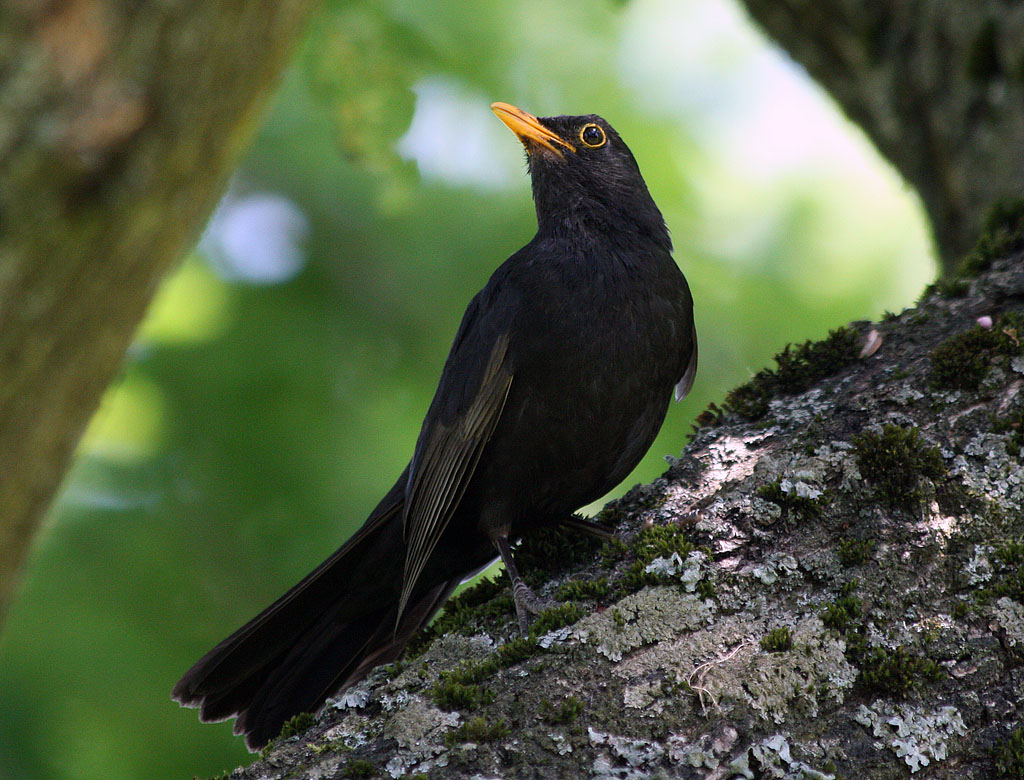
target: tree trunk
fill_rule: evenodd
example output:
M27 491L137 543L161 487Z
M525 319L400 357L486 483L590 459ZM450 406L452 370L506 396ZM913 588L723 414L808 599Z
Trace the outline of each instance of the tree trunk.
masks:
M478 585L440 618L425 651L376 673L327 708L305 733L278 739L256 764L232 774L235 780L278 777L582 778L883 778L920 777L983 780L1024 777L1024 345L1024 217L1020 213L1015 234L999 241L997 266L971 282L964 298L931 297L918 307L875 325L856 323L820 343L786 350L775 371L765 371L702 418L703 428L661 479L635 489L603 513L624 542L605 546L556 534L525 540L517 555L535 588L559 605L541 615L529 639L519 639L506 583Z
M988 211L998 200L1024 198L1024 3L1014 0L819 0L742 0L752 17L837 100L920 195L928 213L945 273L949 273L976 240Z
M118 365L161 277L191 244L223 188L299 36L311 6L311 0L214 0L198 3L179 0L125 4L104 0L20 1L0 7L0 287L0 618L8 602L34 529L60 483L78 439Z

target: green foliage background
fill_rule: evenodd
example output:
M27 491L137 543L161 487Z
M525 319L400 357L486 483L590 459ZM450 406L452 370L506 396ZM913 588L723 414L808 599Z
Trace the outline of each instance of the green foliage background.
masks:
M622 3L450 0L331 3L317 21L234 183L234 197L265 191L287 196L310 221L303 270L278 284L258 284L223 273L199 250L166 282L116 384L109 390L34 552L22 592L0 639L0 778L33 779L207 777L250 759L228 724L203 725L167 698L174 681L198 656L308 571L357 527L407 461L462 309L496 266L533 234L534 217L517 141L494 119L493 182L482 187L423 175L396 151L425 84L440 83L476 113L498 98L540 114L597 112L609 119L629 142L670 225L696 300L702 363L693 396L672 409L662 435L625 486L660 474L664 454L678 454L695 414L766 363L788 341L822 336L829 327L906 306L933 271L918 209L889 172L851 178L848 169L810 165L768 174L746 168L717 143L698 101L679 100L679 74L645 60L663 36L692 40L677 11L702 5L653 0ZM743 117L745 96L734 73L767 45L742 28L731 41L692 63L714 109ZM457 150L468 141L455 125L442 141Z

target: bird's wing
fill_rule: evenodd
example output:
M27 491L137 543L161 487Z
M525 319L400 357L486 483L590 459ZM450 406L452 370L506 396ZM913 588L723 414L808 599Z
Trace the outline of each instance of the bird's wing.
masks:
M694 383L697 369L698 355L698 351L696 337L693 327L691 323L692 345L688 362L683 374L675 386L674 394L676 401L681 401L690 391Z
M404 518L406 556L403 584L398 614L400 619L426 563L458 505L476 467L483 449L493 433L507 399L513 377L505 364L509 338L507 332L499 335L494 342L480 376L478 389L471 397L464 394L474 371L461 371L453 381L453 363L465 361L466 352L458 349L465 334L460 331L435 403L459 396L466 398L467 404L448 420L434 418L421 434L407 488ZM428 413L428 422L435 415ZM454 388L453 383L463 387Z

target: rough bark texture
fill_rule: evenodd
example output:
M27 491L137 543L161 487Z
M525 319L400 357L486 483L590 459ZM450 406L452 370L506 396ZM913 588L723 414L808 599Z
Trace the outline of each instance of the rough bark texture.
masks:
M868 778L930 777L985 780L1024 777L1024 298L1024 230L998 242L1001 260L957 298L933 296L916 308L875 325L856 323L820 343L783 352L777 368L729 395L726 412L707 412L695 438L660 480L636 488L601 515L616 526L623 543L606 545L555 535L525 541L518 555L535 586L558 606L542 614L530 638L518 638L507 589L484 583L456 601L419 655L376 673L327 708L304 733L278 738L259 761L231 778L427 777L432 778Z
M19 1L0 6L0 453L0 617L8 601L33 531L59 484L78 439L115 371L163 273L188 247L212 207L302 29L312 0L221 0L199 3L169 0L124 4L107 0Z
M922 196L946 272L974 244L988 209L999 199L1024 197L1024 3L1011 0L742 0L753 18L824 86Z

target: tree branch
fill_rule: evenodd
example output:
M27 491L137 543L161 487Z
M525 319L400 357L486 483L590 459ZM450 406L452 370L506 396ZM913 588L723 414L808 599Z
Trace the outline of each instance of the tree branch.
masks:
M118 365L162 275L187 250L222 190L304 26L312 0L240 0L115 3L108 0L68 0L64 2L7 3L0 12L0 301L0 595L1 617L37 523L58 487L79 437Z
M679 778L687 780L750 778L898 778L928 766L928 777L973 780L1019 776L1024 769L1024 677L1019 673L1024 656L1024 438L1024 214L1019 214L1017 237L1002 246L1004 258L959 298L930 297L919 307L875 325L856 323L820 343L786 350L774 369L729 395L727 413L707 412L695 439L660 480L638 487L602 513L625 541L604 548L569 531L525 539L516 556L539 593L563 602L542 615L529 638L519 638L505 582L479 585L436 622L433 643L373 675L271 745L260 761L231 775L234 780L255 780L288 772L297 777Z
M752 17L836 99L853 121L858 123L880 150L919 193L929 216L945 273L949 273L978 238L986 214L997 201L1024 196L1024 43L1024 5L996 0L892 0L824 0L815 3L796 0L742 0Z

